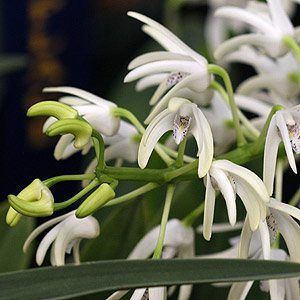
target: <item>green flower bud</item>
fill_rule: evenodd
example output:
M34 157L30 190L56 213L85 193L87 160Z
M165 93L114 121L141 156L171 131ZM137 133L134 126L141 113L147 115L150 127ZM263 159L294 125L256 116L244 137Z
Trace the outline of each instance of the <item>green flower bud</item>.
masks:
M86 199L77 209L75 215L79 218L83 218L89 215L90 215L98 209L105 205L106 203L115 197L115 193L114 191L109 184L105 183L104 183L99 187L88 197Z
M91 137L93 128L86 122L82 120L74 119L64 119L55 122L47 128L46 133L49 136L55 136L59 134L61 135L66 134L73 134L75 138L74 144L75 148L80 149L84 147L89 141Z
M36 178L32 183L22 190L17 196L11 195L8 196L8 199L11 206L8 211L6 216L6 220L7 224L11 226L15 226L19 221L22 215L33 216L43 216L53 214L54 200L52 194L48 188L43 182ZM37 212L38 209L42 214L30 214L30 210ZM51 213L49 207L53 207L51 209ZM33 205L33 208L29 208ZM47 209L47 214L45 213ZM47 205L44 204L47 202ZM43 207L36 207L41 206ZM39 205L36 204L39 203Z
M31 106L27 112L27 116L31 117L38 116L52 116L58 119L75 119L78 117L78 113L76 110L69 106L65 104L55 101L42 101Z

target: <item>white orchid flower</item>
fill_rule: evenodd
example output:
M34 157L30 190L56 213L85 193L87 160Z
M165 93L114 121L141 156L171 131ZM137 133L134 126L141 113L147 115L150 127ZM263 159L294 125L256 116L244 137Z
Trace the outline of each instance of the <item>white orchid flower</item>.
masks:
M198 175L201 179L206 174L211 164L213 156L213 139L210 127L205 117L201 111L196 105L185 99L181 98L173 98L169 103L168 108L155 117L148 126L143 136L139 147L138 156L138 163L141 169L145 168L153 150L158 141L162 136L162 135L168 131L173 130L173 136L176 144L180 144L189 132L195 137L198 147L198 154L199 160Z
M195 256L194 242L194 230L190 227L186 227L177 219L172 219L167 222L162 257L164 259L168 259L176 257L181 258L191 258ZM145 235L138 243L129 255L127 259L145 259L150 257L154 251L159 236L160 226L157 226ZM140 300L147 295L149 300L162 300L166 299L167 291L165 287L157 287L153 288L143 288L135 290L130 300ZM192 285L182 285L179 290L178 300L185 300L189 299L192 289ZM111 295L107 300L116 300L121 299L124 295L128 293L128 290L118 291Z
M141 90L150 86L154 86L159 85L150 102L152 104L158 103L145 121L146 125L159 113L167 107L169 100L173 97L196 98L196 94L207 89L211 81L211 77L207 67L208 63L206 59L198 53L193 50L184 43L175 35L159 23L141 14L134 12L129 12L128 15L144 23L142 30L160 44L166 51L151 52L140 56L136 58L130 63L128 67L130 71L125 78L123 82L129 82L140 79L137 84L137 89Z
M32 241L43 231L56 224L45 236L40 243L36 253L36 263L40 266L43 262L46 254L52 243L50 256L51 266L60 266L65 264L65 253L70 254L73 249L73 258L75 263L79 265L80 261L79 247L82 239L91 239L95 238L99 235L100 231L99 223L94 217L90 216L80 219L75 217L75 210L66 214L46 222L35 229L29 236L25 242L23 248L23 252L27 251Z
M78 111L79 115L88 121L92 127L101 133L107 136L111 136L117 133L120 125L120 119L113 115L113 109L117 107L117 105L111 102L86 91L72 87L63 86L59 87L48 87L43 89L43 92L50 93L62 93L69 94L69 96L60 97L59 101L72 107Z
M228 126L228 122L232 121L232 116L231 111L229 106L218 92L214 91L214 93L209 107L202 108L202 111L209 123L213 134L214 142L214 151L215 155L219 155L228 149L232 145L236 138L235 132L232 126ZM257 99L256 98L238 94L235 94L234 96L237 106L241 109L247 112L253 113L258 116L248 121L255 127L259 130L263 126L268 115L272 108L272 106Z
M226 202L228 216L230 224L234 226L236 222L236 194L238 194L244 205L249 216L250 225L252 230L256 230L258 227L261 220L265 219L266 215L266 204L269 200L269 196L262 180L254 173L244 167L235 164L227 160L218 160L213 162L205 179L206 181L205 206L204 210L203 231L203 235L206 240L210 240L211 236L214 215L215 201L216 196L214 191L220 190Z
M269 127L266 139L264 153L263 180L267 188L269 195L273 195L273 187L276 164L277 155L279 144L283 141L284 146L285 150L288 160L290 166L293 172L297 174L297 168L293 151L298 155L300 152L300 104L292 108L279 111L277 111L272 118Z
M272 59L259 51L250 46L242 46L241 48L225 56L224 59L227 62L239 62L247 64L253 67L258 74L247 79L237 88L237 93L247 95L251 95L267 88L274 96L270 98L274 100L273 104L291 105L290 102L293 103L294 99L300 92L299 85L294 82L290 79L290 74L297 71L297 62L294 56L290 53L288 53L284 56L276 59Z
M215 52L215 58L220 59L229 53L237 49L243 45L252 45L261 49L269 55L273 57L278 57L286 54L288 50L281 39L286 36L294 36L295 32L294 28L288 16L284 10L280 0L267 0L267 11L262 7L263 9L257 11L257 6L254 10L250 5L246 9L230 6L219 8L216 12L216 16L239 20L249 25L254 32L252 33L242 35L229 39L219 46Z
M210 9L205 23L205 36L209 46L210 50L214 51L221 44L228 38L228 34L231 29L236 33L240 33L245 30L245 26L242 21L228 20L223 19L215 16L215 12L219 7L223 7L225 5L229 5L237 7L244 8L248 1L246 0L209 0L208 3Z

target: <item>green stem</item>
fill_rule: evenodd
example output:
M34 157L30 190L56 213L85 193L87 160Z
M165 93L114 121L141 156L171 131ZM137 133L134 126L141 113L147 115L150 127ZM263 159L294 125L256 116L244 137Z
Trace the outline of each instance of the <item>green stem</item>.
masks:
M257 139L255 143L255 146L257 150L257 152L262 151L263 147L264 147L265 141L269 127L271 121L273 116L275 113L284 108L280 105L276 105L274 106L273 106L269 114L265 124L262 130L260 135Z
M228 97L234 124L235 130L236 130L237 142L238 146L243 146L246 142L242 132L238 115L238 109L236 104L234 100L234 97L233 90L229 75L225 69L217 65L212 64L208 64L208 71L213 74L219 75L223 80L227 93Z
M126 109L118 107L113 110L113 112L114 116L124 118L128 120L129 120L130 124L131 122L141 134L144 134L145 130L145 129L138 119L136 118L134 114Z
M178 152L172 149L171 149L164 145L160 144L159 145L161 148L162 149L170 156L174 158L177 158L178 154ZM187 155L184 155L183 157L183 161L189 163L195 161L195 158L191 157Z
M97 131L93 129L92 135L95 149L98 162L97 167L96 165L96 170L100 170L104 169L105 165L104 153L105 149L103 138L101 134Z
M293 37L289 36L284 36L282 40L286 47L287 47L292 50L299 64L300 64L300 48L298 44Z
M137 197L159 187L160 185L156 183L151 182L129 193L119 197L115 198L107 203L105 206L111 206L119 204L127 201Z
M185 149L186 148L187 138L184 138L180 144L178 148L178 153L175 164L178 167L182 167L184 163L184 157L183 159L184 155Z
M117 107L113 111L114 116L119 117L125 118L131 122L142 135L145 133L145 129L138 119L135 116L135 115L126 109ZM158 145L156 145L155 148L155 150L157 153L166 164L168 166L170 166L174 162L172 158L170 158L168 154Z
M294 195L289 202L289 204L293 206L297 206L300 201L300 188L298 188L298 189Z
M186 216L182 221L183 224L187 227L188 227L192 226L197 219L203 214L204 210L204 200L200 205Z
M164 177L167 182L172 180L173 179L190 171L193 170L198 167L198 160L195 160L195 161L180 168L170 171L164 173Z
M93 173L88 173L86 174L67 175L62 175L53 177L45 180L42 182L49 188L50 188L54 185L60 182L67 181L79 181L88 179L90 180L94 179L96 175Z
M65 208L69 206L81 198L96 187L98 184L99 186L99 181L96 179L95 178L92 182L78 193L71 198L63 202L57 203L54 204L54 211L60 210Z
M155 250L154 249L153 259L157 259L161 258L162 251L164 242L166 227L169 215L171 204L175 190L175 185L171 184L169 186L168 184L165 202L163 210L163 212L160 227L159 235Z

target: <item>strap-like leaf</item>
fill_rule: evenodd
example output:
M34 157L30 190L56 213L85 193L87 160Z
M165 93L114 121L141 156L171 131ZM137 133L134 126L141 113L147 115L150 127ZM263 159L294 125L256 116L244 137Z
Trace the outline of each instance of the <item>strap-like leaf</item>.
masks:
M188 260L176 259L174 260L120 260L85 263L79 266L69 265L61 267L50 267L33 269L20 272L15 272L0 274L0 299L42 299L57 298L61 299L72 298L76 296L91 294L103 291L141 287L172 285L191 283L234 282L252 280L261 280L271 278L300 277L300 264L286 262L270 261L209 259L190 259Z

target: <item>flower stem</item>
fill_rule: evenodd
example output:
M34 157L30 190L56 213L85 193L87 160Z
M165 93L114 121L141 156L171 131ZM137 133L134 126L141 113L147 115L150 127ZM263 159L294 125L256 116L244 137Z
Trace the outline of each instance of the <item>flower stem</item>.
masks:
M158 145L170 156L174 158L177 158L178 154L178 152L172 149L171 149L164 145L160 144ZM183 155L183 161L189 163L195 161L196 158L191 157L187 155Z
M296 206L297 206L300 201L300 188L298 188L298 189L289 202L289 205Z
M107 203L105 206L111 206L119 204L127 201L137 197L150 191L160 186L160 185L156 183L151 182L129 193L119 197L115 198Z
M175 190L175 186L174 184L170 184L167 186L167 190L165 202L161 221L159 235L155 250L154 249L153 259L157 259L161 258L162 251L163 247L166 229L166 227L169 215L171 204Z
M125 118L130 121L142 135L145 133L145 129L138 119L135 116L135 115L126 109L117 107L113 110L113 114L117 117L121 117ZM158 145L156 145L155 148L155 150L157 153L166 164L166 165L170 166L174 162L172 158L170 158L168 154Z
M85 174L67 175L63 175L57 176L44 180L43 183L49 188L56 184L60 182L67 181L79 181L87 179L90 180L94 179L96 175L93 173L89 173Z
M191 212L183 219L182 218L182 223L187 227L188 227L192 226L197 219L203 214L204 210L204 200L198 207Z
M180 144L178 150L178 152L175 164L178 167L182 167L184 164L184 154L186 146L187 140L187 138L184 138Z
M271 121L273 116L275 113L284 108L280 105L276 105L272 107L272 109L269 114L265 124L262 130L260 135L257 139L255 143L255 147L257 152L260 152L263 148L269 127Z
M99 183L98 179L94 179L92 182L78 193L71 198L63 202L57 203L54 204L54 211L60 210L65 208L69 206L81 198L97 186Z
M237 145L240 146L244 145L246 142L245 137L244 137L242 132L238 115L238 109L236 104L234 100L234 97L233 90L229 75L225 69L217 65L212 64L208 64L208 71L213 74L219 75L223 80L228 96L229 103L231 110L232 115L237 138Z
M118 107L113 110L113 112L114 116L124 118L128 120L129 120L129 122L135 126L138 131L142 134L144 134L145 130L145 129L138 119L136 118L134 114L126 109Z
M105 148L103 138L101 134L97 131L93 129L92 135L95 149L96 154L98 161L98 163L96 167L97 170L101 170L104 169L105 165L104 154Z
M294 55L296 58L299 64L300 64L300 48L298 44L293 37L286 35L288 36L284 36L282 40L286 47L287 47L293 51Z

